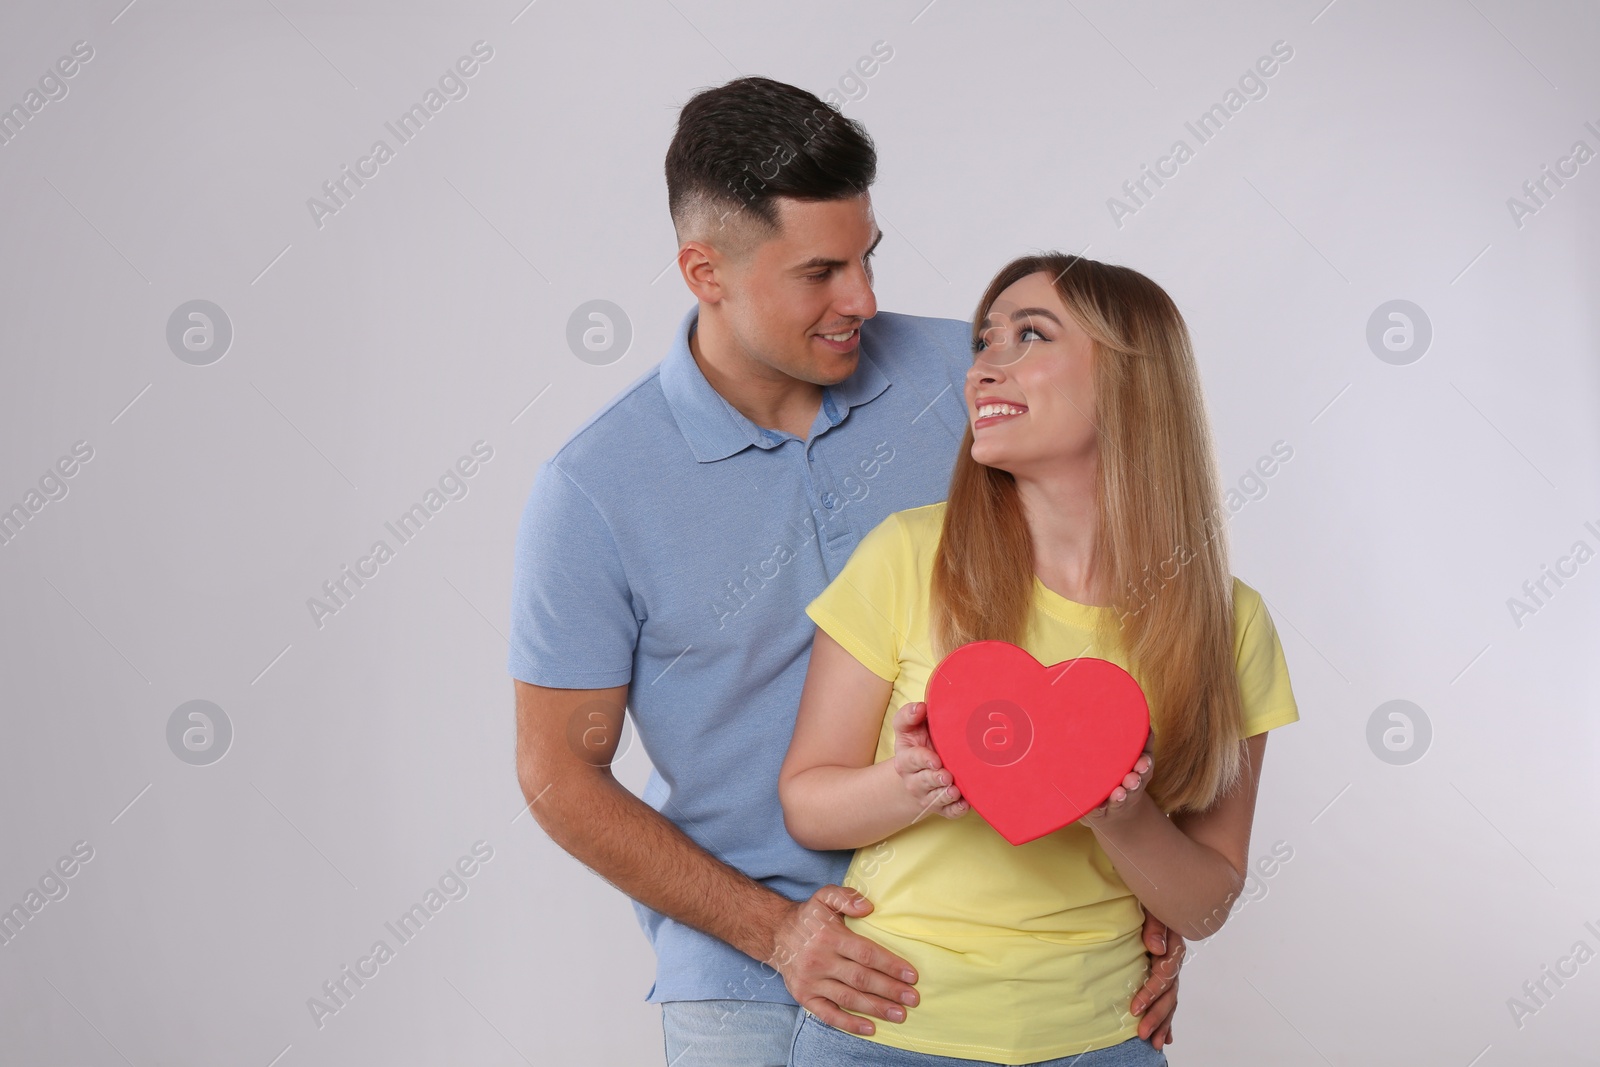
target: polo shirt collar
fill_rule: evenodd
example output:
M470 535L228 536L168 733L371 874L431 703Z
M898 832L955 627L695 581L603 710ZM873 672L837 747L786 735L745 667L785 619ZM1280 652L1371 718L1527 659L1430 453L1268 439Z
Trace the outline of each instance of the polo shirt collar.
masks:
M698 462L711 462L731 456L752 445L769 450L789 437L757 425L742 414L712 387L695 361L689 345L689 335L698 322L698 301L684 316L674 336L673 343L660 368L660 382L672 414ZM890 382L862 349L856 371L843 382L824 388L822 410L830 426L840 423L852 407L866 403L881 394Z

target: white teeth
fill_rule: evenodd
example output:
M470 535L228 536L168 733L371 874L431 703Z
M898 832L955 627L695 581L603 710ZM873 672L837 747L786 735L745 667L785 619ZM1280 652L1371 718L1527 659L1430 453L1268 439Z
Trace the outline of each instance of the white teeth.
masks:
M822 334L824 338L840 343L847 341L856 331L852 329L841 334Z
M979 418L1000 414L1021 414L1026 409L1004 404L988 404L979 408L978 413Z

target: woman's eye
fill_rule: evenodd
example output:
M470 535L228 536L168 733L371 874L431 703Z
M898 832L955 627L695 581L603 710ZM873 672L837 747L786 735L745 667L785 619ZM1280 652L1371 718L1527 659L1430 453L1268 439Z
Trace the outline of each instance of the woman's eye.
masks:
M1049 340L1039 331L1030 325L1024 325L1019 332L1019 341L1029 339L1026 335L1031 334L1039 340ZM980 337L972 343L971 347L974 354L984 351L987 347L987 341Z

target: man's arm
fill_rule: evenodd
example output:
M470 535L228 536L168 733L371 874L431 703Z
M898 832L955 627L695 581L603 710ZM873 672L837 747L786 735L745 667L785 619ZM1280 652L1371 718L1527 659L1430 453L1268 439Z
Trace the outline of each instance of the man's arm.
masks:
M859 1033L872 1033L872 1023L842 1009L903 1021L905 1004L916 1004L915 972L906 961L845 928L840 915L866 915L872 907L859 893L836 886L824 887L806 901L791 901L710 855L670 821L619 784L610 771L625 712L627 685L598 689L555 689L516 680L517 775L534 817L555 843L630 897L663 914L720 939L748 955L778 969L795 1000L829 1025Z

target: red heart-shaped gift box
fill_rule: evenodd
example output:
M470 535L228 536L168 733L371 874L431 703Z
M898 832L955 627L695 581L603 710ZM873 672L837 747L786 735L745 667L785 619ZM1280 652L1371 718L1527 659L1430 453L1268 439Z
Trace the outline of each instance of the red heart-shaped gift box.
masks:
M1128 672L1107 660L1083 656L1045 667L1017 644L987 639L962 645L943 659L932 674L926 691L927 723L933 747L971 807L1013 845L1023 844L1068 825L1104 802L1137 761L1149 736L1149 709L1141 688Z

